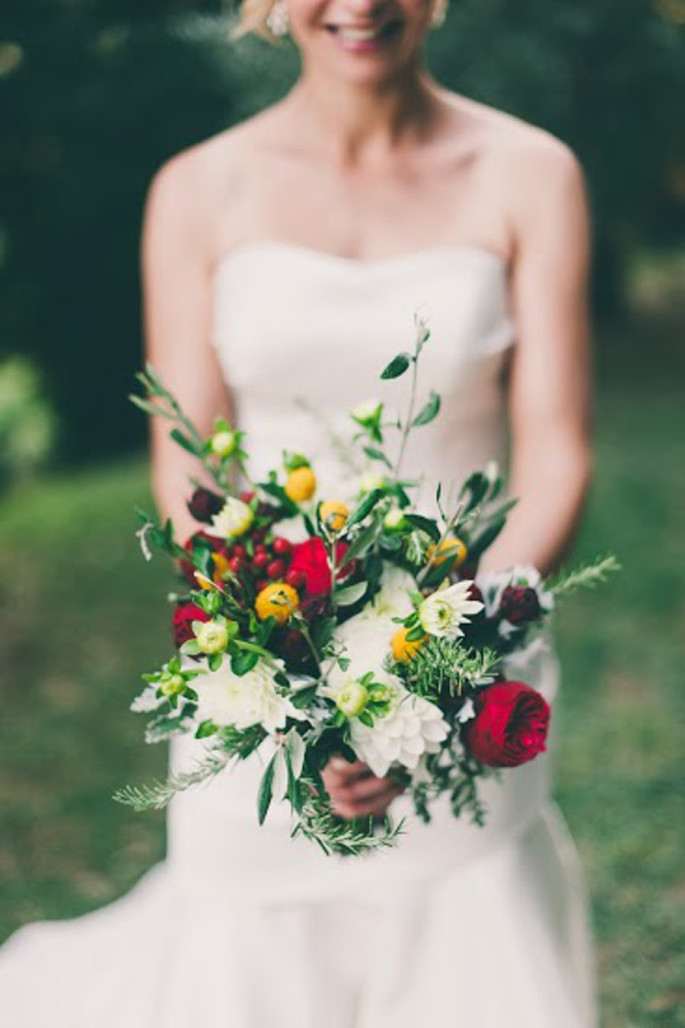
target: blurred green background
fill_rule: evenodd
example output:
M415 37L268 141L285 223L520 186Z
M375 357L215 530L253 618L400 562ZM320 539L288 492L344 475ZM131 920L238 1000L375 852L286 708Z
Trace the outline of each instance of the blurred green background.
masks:
M75 915L121 895L164 850L163 818L136 816L109 801L113 788L163 772L164 752L141 744L141 723L127 709L141 673L167 656L170 640L163 599L174 579L161 560L145 565L134 540L134 505L149 507L144 420L126 400L141 360L138 246L143 199L151 175L168 156L248 115L285 91L297 72L296 56L287 45L276 51L258 41L226 42L226 5L172 0L5 0L0 21L0 568L4 642L0 782L2 895L0 937L29 919ZM584 0L556 5L540 0L453 0L446 25L430 39L429 64L442 83L550 129L574 147L588 172L596 236L593 300L597 330L597 467L595 485L575 556L579 559L613 547L626 566L622 575L603 590L570 601L557 625L565 669L564 742L558 794L586 862L600 955L603 1023L608 1028L685 1025L685 936L681 765L685 652L683 575L685 303L685 0Z

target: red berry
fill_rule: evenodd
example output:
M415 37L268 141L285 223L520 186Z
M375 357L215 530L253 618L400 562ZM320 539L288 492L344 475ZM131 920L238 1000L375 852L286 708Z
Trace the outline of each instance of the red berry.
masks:
M256 550L252 561L254 567L259 568L263 568L270 564L271 558L267 551L263 549L259 550Z
M282 577L285 571L285 562L280 559L271 561L268 565L266 569L267 576L271 579L278 579Z
M287 572L285 576L285 583L296 589L300 589L305 584L306 578L305 574L302 570L292 569Z
M268 579L259 579L256 583L256 588L257 592L260 592L267 587L270 583Z
M244 561L247 555L246 552L245 547L240 544L233 545L233 556L238 557Z
M272 544L273 550L277 555L282 556L289 554L292 547L290 541L283 537L275 537Z
M244 503L249 504L254 497L254 491L248 491L244 491L240 493L240 498Z
M231 558L228 562L228 566L231 571L236 574L240 572L244 566L244 560L240 557L236 555Z

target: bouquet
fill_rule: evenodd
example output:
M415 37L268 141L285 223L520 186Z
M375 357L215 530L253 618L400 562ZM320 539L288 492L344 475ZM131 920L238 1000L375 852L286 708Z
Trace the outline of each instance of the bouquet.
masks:
M287 802L293 810L293 833L317 842L326 853L359 854L397 843L405 823L367 818L344 820L335 815L321 773L332 755L365 762L376 776L393 775L410 793L417 815L428 822L437 797L447 796L455 817L466 816L483 825L487 813L479 797L479 780L532 760L544 749L551 711L544 697L527 683L507 679L507 659L533 643L562 594L601 581L617 564L612 556L546 584L532 566L479 574L479 560L501 531L514 502L501 499L502 480L494 463L470 475L448 503L444 487L437 485L435 517L417 509L411 497L418 483L401 476L402 461L409 435L439 416L440 398L433 390L420 405L417 375L421 353L431 334L418 317L413 350L397 354L380 374L383 380L411 377L405 412L390 417L381 401L364 402L351 411L349 447L361 453L369 468L352 500L318 495L316 473L305 453L284 452L282 466L258 482L251 480L245 434L217 418L210 438L202 438L150 366L137 376L146 393L130 399L148 414L169 419L173 439L197 458L211 487L196 480L187 505L199 528L181 546L172 526L138 511L142 524L137 534L147 560L155 547L172 557L184 586L172 598L175 653L157 669L141 676L146 684L131 709L150 715L145 740L151 744L185 732L203 740L206 756L189 769L148 787L125 787L114 798L138 809L162 808L178 792L208 780L259 750L265 762L254 813L262 824L274 802Z

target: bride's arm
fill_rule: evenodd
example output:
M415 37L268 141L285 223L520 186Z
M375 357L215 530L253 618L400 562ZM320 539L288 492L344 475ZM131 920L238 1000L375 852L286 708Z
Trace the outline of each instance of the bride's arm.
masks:
M516 327L516 342L509 381L509 412L512 446L510 494L520 499L502 534L481 562L485 570L517 564L533 564L545 575L554 569L564 557L581 513L590 477L590 338L587 298L590 230L583 173L572 153L562 144L546 138L533 152L516 158L514 224L517 245L510 286Z
M163 165L153 180L146 199L141 244L141 256L145 357L201 433L209 434L215 415L231 418L230 401L215 351L210 342L211 318L210 272L203 235L204 213L198 208L203 194L200 171L190 155L182 154ZM197 461L169 438L170 423L154 416L150 422L151 485L158 510L162 518L170 517L175 525L177 537L181 543L198 527L185 506L191 492L190 475L211 484Z

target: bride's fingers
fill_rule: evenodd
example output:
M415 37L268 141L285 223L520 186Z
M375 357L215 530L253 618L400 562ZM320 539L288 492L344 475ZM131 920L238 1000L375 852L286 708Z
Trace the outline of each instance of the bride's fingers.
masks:
M323 772L323 777L325 782L335 786L340 785L348 785L352 782L361 778L370 776L371 772L367 765L360 761L356 761L351 763L339 757L333 757L326 766Z
M350 819L356 817L383 816L391 802L403 792L403 788L395 783L385 784L382 789L371 797L361 798L354 800L344 798L331 797L334 812L345 819Z
M354 803L370 800L383 794L396 784L387 778L378 778L373 776L366 778L360 778L355 780L347 786L340 787L336 791L342 801Z

